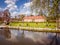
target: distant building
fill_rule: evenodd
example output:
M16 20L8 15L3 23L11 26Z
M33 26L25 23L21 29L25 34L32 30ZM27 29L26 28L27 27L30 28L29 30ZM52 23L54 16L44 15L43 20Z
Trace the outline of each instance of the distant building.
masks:
M24 22L46 22L46 20L45 16L25 16L23 19Z

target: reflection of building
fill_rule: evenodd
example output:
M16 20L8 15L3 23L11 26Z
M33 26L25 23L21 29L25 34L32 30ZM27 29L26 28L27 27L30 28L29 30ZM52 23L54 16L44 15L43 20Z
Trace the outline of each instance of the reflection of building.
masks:
M24 22L46 22L46 18L43 16L25 16L23 19Z

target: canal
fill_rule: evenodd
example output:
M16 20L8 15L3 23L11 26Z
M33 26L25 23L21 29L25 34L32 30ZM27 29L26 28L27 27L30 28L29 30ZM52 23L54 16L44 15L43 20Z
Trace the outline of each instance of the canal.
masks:
M59 37L60 33L59 35L58 33L56 38L56 33L52 33L40 32L36 32L28 31L16 30L10 29L10 31L7 31L10 33L6 33L6 34L5 36L4 30L1 29L0 32L0 45L56 45L60 45L60 35ZM11 35L7 37L11 37L9 38L7 38L5 37L7 34ZM56 43L57 41L57 44Z

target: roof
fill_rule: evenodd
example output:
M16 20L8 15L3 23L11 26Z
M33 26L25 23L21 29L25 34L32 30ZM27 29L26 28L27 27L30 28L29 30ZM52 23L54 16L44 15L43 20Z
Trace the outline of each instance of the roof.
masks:
M45 16L26 16L22 19L45 19Z

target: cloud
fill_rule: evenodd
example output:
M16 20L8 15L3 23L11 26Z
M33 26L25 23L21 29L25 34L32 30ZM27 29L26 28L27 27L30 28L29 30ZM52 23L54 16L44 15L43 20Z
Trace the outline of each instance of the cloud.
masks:
M22 5L21 4L19 9L16 4L16 2L19 0L5 0L5 3L8 5L4 8L7 9L9 9L10 13L11 11L11 16L13 16L13 17L20 14L31 15L31 10L30 6L32 5L32 2L28 2ZM34 12L33 14L35 14Z
M17 3L15 2L19 0L6 0L5 1L5 3L8 4L14 4Z
M26 3L21 6L20 7L20 14L30 15L31 13L31 9L30 8L31 2L27 2L29 3Z
M2 11L3 10L0 6L0 11Z
M9 9L10 12L12 17L13 17L18 14L17 13L18 8L16 4L16 2L19 0L5 0L4 2L8 5L4 8L7 9Z
M15 12L11 13L14 15L17 14L16 10Z
M24 11L26 12L21 12L20 14L30 15L32 13L29 11Z
M24 8L30 7L32 3L33 2L29 2L24 4Z
M31 7L30 7L32 4L32 2L27 2L29 3L25 3L24 6L21 6L20 9L21 10L20 13L21 14L31 15L31 12L33 16L34 15L38 15L38 12L37 14L35 10L34 9L33 14L31 11ZM38 9L38 11L39 11L39 10Z
M17 18L19 14L20 16L20 12L16 11L12 11L14 12L11 12L11 16L13 17L17 16Z
M18 9L16 4L14 4L18 1L16 0L5 0L5 3L8 5L4 8L7 9L9 9L9 11L16 10Z
M7 7L10 11L14 10L17 10L17 6L15 5L10 4L8 5L7 5L6 9Z

